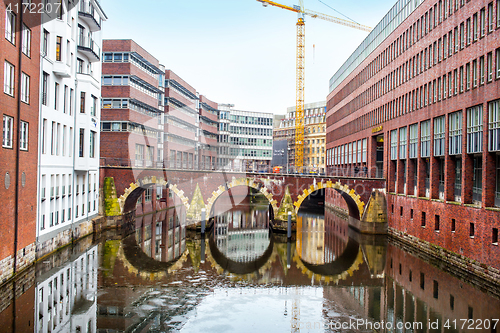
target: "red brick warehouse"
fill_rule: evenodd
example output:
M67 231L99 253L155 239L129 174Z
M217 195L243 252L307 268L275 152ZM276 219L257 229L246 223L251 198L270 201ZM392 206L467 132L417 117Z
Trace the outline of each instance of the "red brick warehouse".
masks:
M414 1L400 0L390 11L331 79L327 108L327 164L330 172L337 170L351 170L357 165L367 167L369 175L387 178L389 226L392 234L405 233L494 268L500 269L500 250L498 246L498 230L500 226L500 128L500 0L444 0Z

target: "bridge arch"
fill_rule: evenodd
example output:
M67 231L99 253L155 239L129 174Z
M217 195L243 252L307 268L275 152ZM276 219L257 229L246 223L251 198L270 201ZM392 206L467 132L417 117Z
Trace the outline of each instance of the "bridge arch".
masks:
M349 209L349 215L354 218L360 220L363 215L365 203L360 199L360 195L357 194L354 189L350 189L347 185L344 185L337 181L337 182L328 181L326 182L321 182L312 184L309 188L304 189L302 194L298 194L297 201L294 202L295 210L296 214L298 214L300 206L307 197L318 190L330 188L336 190L343 197L346 202Z
M160 186L168 186L169 190L173 192L181 201L186 208L189 209L189 201L182 190L178 189L176 185L169 184L163 177L147 176L141 179L137 179L135 183L131 183L128 188L125 189L124 194L119 197L118 200L122 214L130 212L134 210L136 205L137 200L147 188L155 185Z
M212 211L213 206L217 199L225 192L234 187L240 186L244 186L256 189L266 197L273 209L274 216L277 216L278 211L277 202L273 197L273 196L267 189L267 188L260 183L255 181L254 178L233 178L231 182L226 183L225 186L220 185L217 190L212 192L212 196L208 199L206 209L209 214L209 216L213 216Z

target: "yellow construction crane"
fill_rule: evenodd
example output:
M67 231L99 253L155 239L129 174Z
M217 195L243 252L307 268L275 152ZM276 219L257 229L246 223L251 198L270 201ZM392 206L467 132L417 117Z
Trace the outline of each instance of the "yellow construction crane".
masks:
M289 6L272 1L266 0L257 0L266 7L270 5L298 13L298 20L296 24L297 30L296 71L296 101L295 124L295 172L303 173L303 157L304 135L304 102L305 56L305 23L304 16L306 15L346 26L360 30L370 32L372 28L350 21L313 11L305 9L303 4L303 0L299 0L299 5Z

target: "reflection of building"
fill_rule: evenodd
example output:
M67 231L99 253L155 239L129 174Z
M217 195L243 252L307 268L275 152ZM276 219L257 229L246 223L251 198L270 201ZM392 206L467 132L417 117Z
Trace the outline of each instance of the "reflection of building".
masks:
M305 168L305 172L325 173L325 145L326 125L325 120L326 102L306 103L304 109L304 160L303 164ZM288 140L288 164L291 169L295 164L295 107L288 107L286 117L281 120L279 127L274 129L273 134L273 140Z
M96 332L97 292L97 277L99 264L98 259L98 247L97 244L71 261L67 261L63 266L51 270L37 278L38 282L36 287L35 316L35 332L39 333L46 332Z
M232 210L215 217L214 227L216 231L214 235L217 247L222 254L227 258L239 262L249 262L261 257L269 246L270 242L268 225L269 226L267 211L263 210L252 210L248 211Z
M185 223L174 208L169 210L143 216L135 218L135 224L137 227L135 231L135 237L138 245L146 255L158 261L168 262L178 257L183 253L186 247L186 232Z
M483 264L498 270L500 266L500 250L498 246L498 231L500 227L500 142L500 51L498 40L500 33L500 5L498 1L485 0L469 1L413 1L399 0L333 76L330 81L330 93L328 97L327 164L331 170L351 170L366 163L370 175L387 179L387 200L389 229L420 245L418 238L449 251L477 262L477 272L481 274L492 270L480 268Z
M219 153L222 157L221 163L224 163L221 167L238 171L252 171L256 172L265 171L269 171L270 164L272 157L272 141L273 115L269 113L253 112L248 111L234 110L232 104L222 104L219 115L220 123L219 128L221 133L219 137L220 148Z
M310 264L325 264L325 221L323 215L300 214L297 218L297 250L301 259Z
M106 17L98 1L80 0L73 9L61 8L57 19L47 13L42 15L42 26L41 75L40 84L32 81L31 86L40 87L40 133L39 147L38 202L37 255L42 256L69 242L74 239L92 232L92 218L98 215L99 151L100 144L99 127L101 114L100 109L101 85L101 33L102 24ZM62 8L73 2L60 1Z

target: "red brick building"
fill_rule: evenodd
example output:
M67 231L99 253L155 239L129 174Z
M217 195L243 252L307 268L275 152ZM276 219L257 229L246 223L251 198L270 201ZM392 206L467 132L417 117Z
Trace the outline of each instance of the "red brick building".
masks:
M40 30L41 18L39 14L21 13L21 0L0 2L0 76L3 80L3 90L0 96L0 111L3 121L2 133L3 137L0 153L0 192L2 199L0 210L0 284L35 261L35 255L37 198L38 129L39 109L39 99L38 86L40 74ZM13 260L17 253L17 261Z
M194 88L178 76L172 70L167 70L165 74L166 83L165 84L165 132L164 155L167 167L175 169L190 169L197 168L198 164L197 153L199 119L198 121L199 106L198 94Z
M165 70L158 60L132 40L103 40L102 91L101 140L100 152L102 163L109 165L116 165L137 167L139 171L143 168L163 166L163 150L162 143L163 137L164 103L164 80ZM138 200L138 206L142 206L143 211L150 211L153 200L154 189L148 189L143 196L142 200Z
M200 169L206 170L215 169L217 160L218 124L219 126L218 117L218 104L201 95L199 101L199 113L200 133L198 154L199 156L199 163Z
M366 170L369 176L387 178L389 227L392 233L410 235L492 267L500 268L500 250L498 246L498 230L500 226L500 129L500 0L442 0L414 1L400 0L396 4L331 79L327 107L327 164L329 173L350 173L357 166L362 173Z

